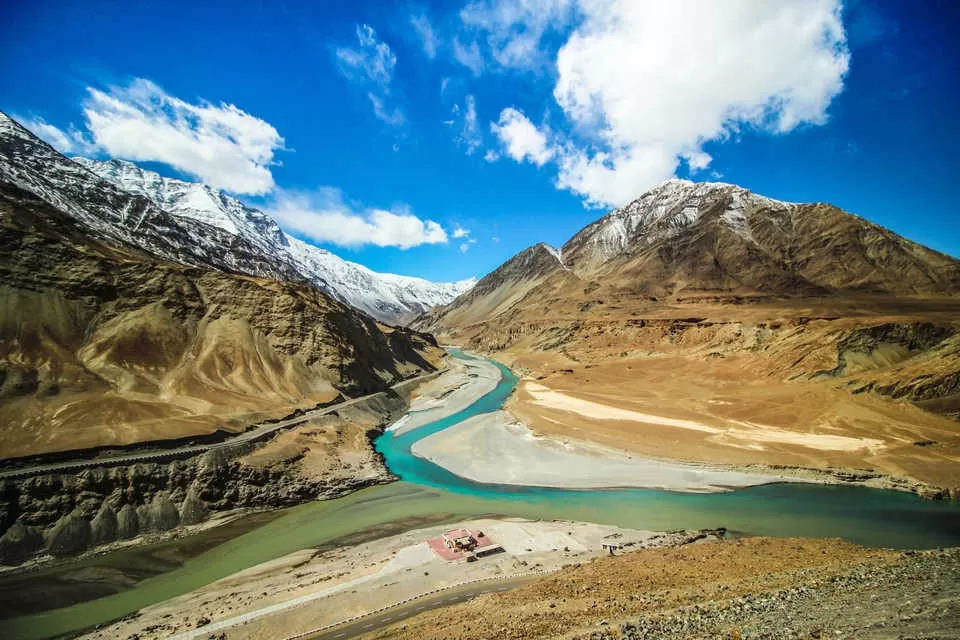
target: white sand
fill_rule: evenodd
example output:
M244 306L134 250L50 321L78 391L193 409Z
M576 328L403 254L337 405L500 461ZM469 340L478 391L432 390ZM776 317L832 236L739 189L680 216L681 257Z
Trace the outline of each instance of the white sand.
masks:
M461 360L450 357L450 370L419 388L419 395L411 401L410 412L387 429L399 435L432 422L447 417L465 409L495 388L502 378L500 371L495 365L485 360Z
M781 476L752 474L656 460L634 456L618 450L582 442L561 442L551 438L537 437L523 425L514 421L506 410L476 416L415 443L412 448L413 454L431 461L464 478L486 483L569 488L603 488L624 487L651 488L690 492L715 492L773 482L794 480Z
M873 453L885 448L886 444L882 440L867 438L861 438L828 434L804 433L776 428L763 425L746 423L746 428L731 428L720 434L709 439L723 441L730 438L747 442L765 442L777 444L787 444L822 450L853 452L866 449Z
M573 413L593 419L606 420L618 420L693 430L712 434L709 439L737 446L741 444L755 444L750 448L763 449L762 443L793 445L822 450L851 452L865 449L874 453L886 446L882 440L817 433L806 433L782 429L771 426L738 421L738 427L716 427L689 420L677 419L624 409L574 397L533 382L526 382L524 388L531 396L533 404L549 408Z
M554 391L542 385L531 382L526 382L524 388L530 395L534 404L546 407L579 414L593 419L630 421L695 430L710 433L718 433L723 430L689 420L676 419L623 409L578 398Z

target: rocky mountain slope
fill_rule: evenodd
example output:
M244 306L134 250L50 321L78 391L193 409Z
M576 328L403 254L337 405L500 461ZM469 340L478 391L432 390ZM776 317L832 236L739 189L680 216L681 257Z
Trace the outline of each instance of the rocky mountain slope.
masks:
M251 241L201 221L175 216L142 196L128 194L60 155L8 119L0 118L0 433L4 457L185 436L246 427L253 422L345 395L359 395L379 391L399 380L433 369L440 353L429 336L383 326L311 285L289 266L266 259Z
M675 302L698 296L750 296L753 300L772 297L815 297L858 294L878 294L888 296L956 296L960 291L960 261L904 239L886 229L830 205L786 203L761 196L735 185L670 180L582 229L558 250L541 243L524 251L478 282L473 292L419 320L417 325L452 328L484 319L489 308L504 313L541 304L554 290L578 306L597 296ZM533 255L544 256L541 262L530 261ZM526 297L536 284L536 295Z
M359 264L344 260L330 252L313 246L287 234L267 214L207 185L167 178L129 162L120 160L100 161L77 157L73 161L125 192L147 198L164 210L183 220L200 222L230 233L280 265L278 271L291 270L329 294L383 321L393 322L419 314L435 306L449 302L474 284L474 279L445 283L435 283L420 278L375 272Z
M444 340L496 355L525 375L510 409L539 432L594 441L658 457L741 465L760 464L842 469L855 474L882 474L921 481L950 493L960 482L960 354L960 261L911 242L881 227L829 205L787 203L760 196L734 185L669 181L582 229L558 250L541 244L523 251L477 283L469 293L418 318L411 326L437 333ZM641 416L634 422L598 418L597 404ZM676 418L703 425L699 430L664 427Z

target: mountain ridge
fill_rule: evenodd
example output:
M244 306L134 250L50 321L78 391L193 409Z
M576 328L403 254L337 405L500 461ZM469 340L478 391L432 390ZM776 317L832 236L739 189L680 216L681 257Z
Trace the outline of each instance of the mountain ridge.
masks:
M454 283L433 283L416 277L380 274L285 234L270 216L206 185L166 178L125 161L70 160L0 111L0 179L35 193L57 208L70 213L95 234L116 243L142 247L149 252L190 266L210 266L228 271L294 282L307 282L382 321L394 323L454 297L474 283L470 279Z
M236 431L262 419L275 417L344 395L361 395L385 390L394 383L434 369L442 356L433 338L404 328L391 328L330 295L283 264L266 258L250 241L202 221L179 218L147 199L121 190L63 156L9 120L0 119L0 373L0 425L5 457L200 435L219 430Z
M475 283L473 278L455 282L439 283L416 277L377 272L287 234L268 214L208 185L165 177L125 160L114 159L103 161L74 156L72 160L125 191L146 197L174 215L212 225L239 236L290 266L312 283L345 302L383 321L393 322L450 301Z

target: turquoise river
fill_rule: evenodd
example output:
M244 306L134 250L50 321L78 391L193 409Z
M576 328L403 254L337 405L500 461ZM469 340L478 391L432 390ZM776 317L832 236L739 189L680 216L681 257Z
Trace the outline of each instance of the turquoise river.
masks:
M388 431L375 442L391 471L403 480L390 484L368 488L340 499L310 503L286 510L279 518L187 560L182 566L142 581L128 590L84 603L0 622L0 636L7 638L43 638L79 630L117 618L154 603L180 595L251 566L308 547L317 546L375 525L434 515L455 516L497 515L544 519L580 520L651 530L693 529L722 527L747 534L781 536L840 537L867 545L900 548L923 548L960 545L960 506L956 502L925 500L911 494L849 486L781 483L716 494L697 494L638 489L572 490L481 484L466 480L411 454L410 447L416 441L477 414L499 409L512 392L518 380L506 367L496 363L503 376L496 388L463 411L398 436ZM454 357L471 358L456 350L450 350Z

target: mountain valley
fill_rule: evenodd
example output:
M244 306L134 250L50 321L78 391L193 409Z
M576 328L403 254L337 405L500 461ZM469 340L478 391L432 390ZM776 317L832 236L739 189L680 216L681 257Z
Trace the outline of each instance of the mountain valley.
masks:
M417 319L412 326L501 359L525 375L508 409L540 434L591 441L655 457L746 466L813 468L866 479L887 477L920 484L933 494L955 492L960 485L960 332L960 261L927 249L829 205L782 203L729 184L672 181L660 185L630 204L585 227L558 250L543 244L528 248L479 281L471 291ZM677 420L696 422L696 427L669 426Z

